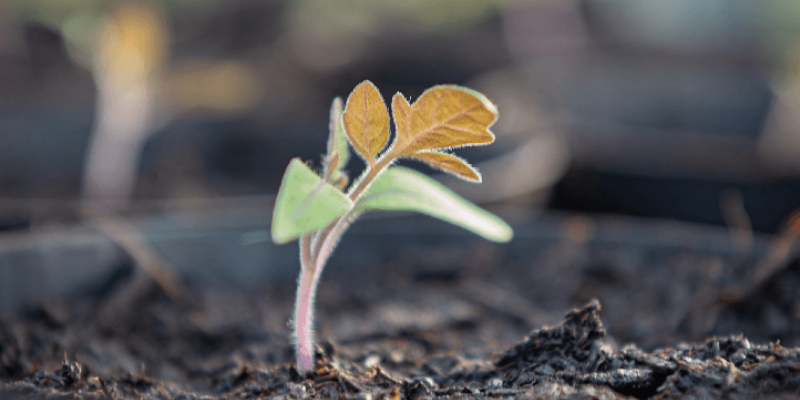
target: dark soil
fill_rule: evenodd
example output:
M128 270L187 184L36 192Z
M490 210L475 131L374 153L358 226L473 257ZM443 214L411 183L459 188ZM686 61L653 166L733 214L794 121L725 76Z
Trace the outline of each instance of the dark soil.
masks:
M190 291L180 298L170 297L125 261L113 277L69 298L47 298L0 322L0 398L82 399L311 398L405 399L424 398L567 398L586 399L755 398L792 399L800 397L800 348L800 322L800 265L793 251L797 243L757 237L751 248L742 251L715 241L721 232L676 224L647 225L644 231L624 221L596 221L581 217L540 219L538 225L559 233L548 238L522 227L511 245L495 245L464 235L397 239L403 235L373 236L368 246L381 249L381 263L359 251L357 241L372 234L367 220L338 251L321 284L317 308L319 345L317 370L302 376L294 367L288 323L293 303L293 282L283 279L251 289L224 286L198 287L187 281ZM130 304L108 311L116 295L137 286Z

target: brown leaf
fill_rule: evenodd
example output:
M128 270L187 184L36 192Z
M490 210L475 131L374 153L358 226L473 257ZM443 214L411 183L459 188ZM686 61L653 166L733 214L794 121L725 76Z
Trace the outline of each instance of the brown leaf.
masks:
M395 125L396 141L395 146L397 146L398 142L407 143L411 141L409 137L411 116L413 112L411 106L402 94L399 92L392 97L392 109Z
M392 106L397 134L394 153L399 157L410 156L420 151L451 148L492 143L495 138L488 128L497 120L497 109L484 95L466 88L449 85L440 85L427 90L421 95L413 105L409 105L400 92L393 97Z
M482 180L480 173L473 167L461 158L451 154L434 151L424 151L413 154L410 158L423 162L434 168L450 173L462 179L473 182L480 183Z
M377 88L369 81L364 81L353 90L348 98L343 116L344 127L348 138L355 150L372 166L377 155L386 145L389 139L389 115L385 104Z

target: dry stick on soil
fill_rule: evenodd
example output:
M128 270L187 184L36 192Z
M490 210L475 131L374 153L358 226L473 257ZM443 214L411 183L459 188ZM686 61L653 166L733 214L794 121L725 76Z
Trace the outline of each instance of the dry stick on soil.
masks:
M770 240L765 258L757 265L750 279L746 280L744 286L735 289L732 293L724 295L724 299L729 299L734 298L739 299L747 297L757 290L761 288L765 282L789 266L791 262L800 256L800 239L799 234L790 225Z
M390 120L388 111L379 90L370 81L364 81L352 91L343 112L341 100L335 99L332 107L328 152L323 158L323 169L320 177L299 159L293 159L287 168L276 201L271 230L272 240L279 245L299 238L301 266L293 325L298 369L301 373L313 369L315 362L313 303L320 276L326 263L346 229L361 213L371 210L417 211L466 228L490 240L501 242L512 240L513 232L510 226L496 216L467 201L429 177L409 169L391 165L401 158L413 159L471 182L481 183L481 174L466 161L446 151L453 148L491 144L495 138L489 129L497 118L497 109L484 95L463 87L448 85L436 86L427 90L411 105L400 92L394 95L391 103L395 126L394 141L390 144ZM349 180L343 169L349 158L351 146L367 165L362 175L346 190Z
M740 191L733 189L729 189L722 194L720 201L720 208L723 218L728 226L730 231L732 241L736 248L743 251L748 251L752 248L754 241L754 237L751 224L750 219L744 206L744 202Z
M187 298L189 291L172 266L157 253L138 230L119 217L113 216L106 216L102 217L88 210L84 209L90 224L120 246L134 261L137 267L132 278L124 287L117 291L102 309L98 316L98 324L105 327L115 326L118 321L127 319L135 302L152 282L159 286L170 299L177 302Z
M693 304L688 312L689 327L692 337L700 337L708 333L716 321L718 313L725 305L746 299L762 288L766 282L789 266L791 262L800 256L800 230L793 223L791 216L785 227L769 241L766 253L763 258L755 266L749 277L740 283L726 287L714 287L700 292L692 302Z

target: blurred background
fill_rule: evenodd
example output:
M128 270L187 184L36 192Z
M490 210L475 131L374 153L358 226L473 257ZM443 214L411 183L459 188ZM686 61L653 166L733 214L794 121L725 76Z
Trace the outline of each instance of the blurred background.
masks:
M501 215L516 228L513 242L496 246L460 229L426 217L395 219L392 224L367 216L349 231L332 259L320 290L322 329L337 340L375 322L384 309L439 310L445 326L459 317L446 307L466 301L480 311L466 320L490 323L512 343L529 330L558 320L564 311L596 297L602 301L609 332L618 339L651 347L718 333L744 332L753 340L779 339L790 346L800 343L800 37L800 1L670 0L224 0L0 0L0 317L20 304L32 321L46 314L58 321L71 321L61 301L72 296L102 304L98 326L119 326L120 332L160 317L157 299L146 303L154 281L171 300L202 297L211 322L260 321L254 332L286 332L298 265L296 245L272 246L265 232L269 225L273 198L289 160L297 155L317 166L326 147L330 102L369 78L388 100L398 90L413 100L434 84L461 84L485 93L499 108L495 145L455 150L483 172L482 185L457 181L412 161L401 163L434 175L457 192ZM213 294L221 286L252 289L267 302L252 317L226 308L230 299ZM512 325L495 325L484 315L505 315L514 314ZM364 166L355 156L346 167L353 178ZM94 218L107 211L124 217ZM412 317L407 326L426 326Z
M500 109L496 145L456 151L476 164L485 175L482 186L442 179L473 201L534 211L544 209L643 216L740 227L766 233L779 232L800 205L800 3L788 0L749 2L718 0L704 2L640 0L557 1L447 0L438 1L312 0L170 0L166 1L28 0L0 3L0 230L25 230L46 223L76 219L81 203L125 213L149 204L189 205L212 200L255 198L276 193L285 166L294 155L319 163L327 134L328 107L334 96L344 96L363 79L373 80L387 99L398 90L413 99L432 84L449 83L467 85L485 93ZM354 160L347 168L356 175L361 166Z

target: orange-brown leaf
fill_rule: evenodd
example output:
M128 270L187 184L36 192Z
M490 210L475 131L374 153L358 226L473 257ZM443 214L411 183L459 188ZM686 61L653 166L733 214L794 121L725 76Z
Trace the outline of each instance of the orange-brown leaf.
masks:
M409 125L412 112L411 106L402 94L398 92L392 97L392 109L395 125L395 130L397 137L397 141L400 142L406 143L410 141L409 135L410 129Z
M394 96L392 106L397 129L396 155L400 157L412 155L420 151L452 148L475 145L485 145L493 142L495 138L488 128L497 120L497 109L486 97L479 93L466 88L448 85L440 85L427 90L417 100L413 105L409 105L403 96L399 93Z
M353 90L348 98L343 117L343 123L348 139L356 151L371 165L377 155L386 145L389 139L389 115L385 104L377 88L369 81L364 81Z
M473 182L480 183L482 178L479 172L464 160L454 155L435 151L423 151L415 154L409 157L423 162L434 168L450 173L462 179Z

